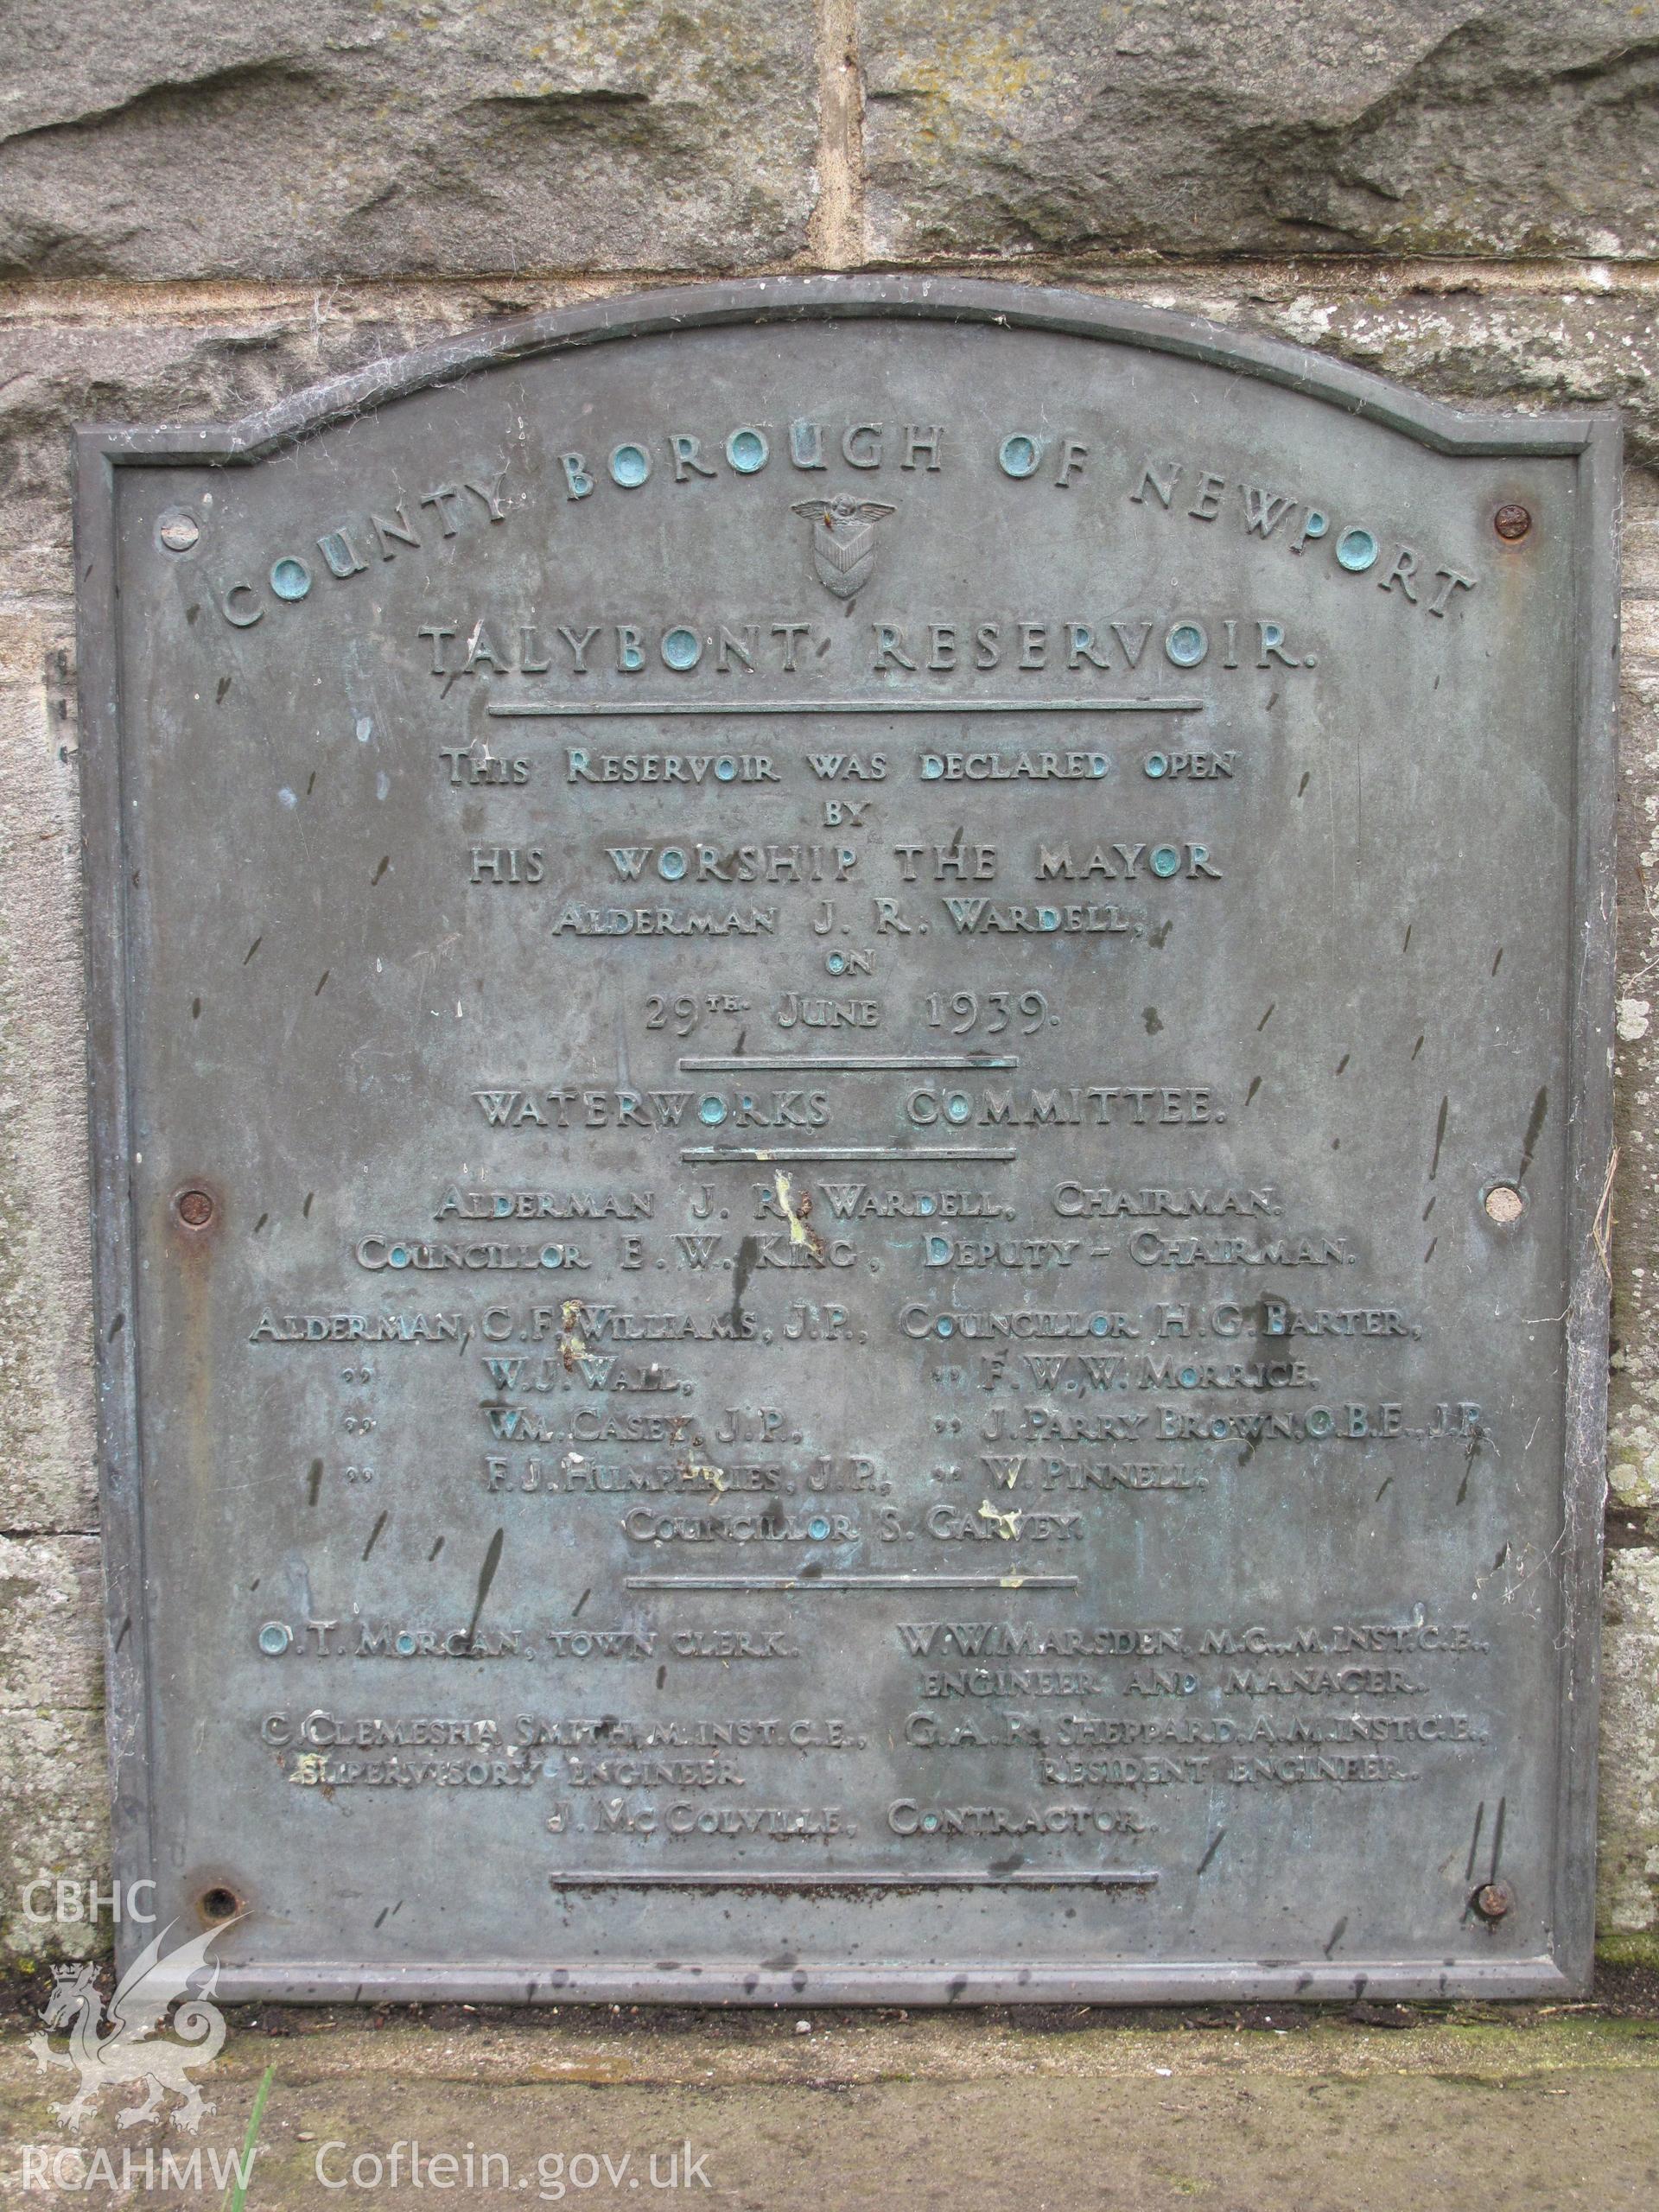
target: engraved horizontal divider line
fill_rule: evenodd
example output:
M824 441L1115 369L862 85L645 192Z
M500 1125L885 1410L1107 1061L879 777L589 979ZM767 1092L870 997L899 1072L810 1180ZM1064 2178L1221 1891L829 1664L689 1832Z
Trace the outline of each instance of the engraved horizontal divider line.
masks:
M1090 1870L1019 1871L1001 1874L952 1870L923 1873L836 1872L817 1871L792 1873L764 1873L727 1871L698 1874L653 1870L551 1872L545 1878L552 1888L650 1887L684 1889L753 1889L785 1891L874 1889L891 1891L971 1887L1152 1887L1160 1877L1154 1870L1104 1868Z
M721 1147L712 1146L683 1147L679 1154L683 1164L760 1164L847 1160L887 1162L1013 1162L1018 1156L1014 1147L914 1147L850 1146Z
M733 701L721 703L682 701L636 703L625 702L504 702L489 703L486 713L495 718L774 715L927 714L932 715L1156 712L1182 714L1203 713L1205 702L1191 697L1023 699Z
M681 1057L676 1064L678 1072L785 1071L798 1068L809 1071L847 1072L875 1071L995 1071L1018 1069L1017 1054L900 1054L842 1055L774 1054Z
M937 1590L1074 1589L1081 1585L1077 1575L1014 1573L1008 1574L956 1574L855 1573L632 1575L624 1578L624 1587L632 1590L768 1592L828 1589L839 1591L890 1590L907 1592Z

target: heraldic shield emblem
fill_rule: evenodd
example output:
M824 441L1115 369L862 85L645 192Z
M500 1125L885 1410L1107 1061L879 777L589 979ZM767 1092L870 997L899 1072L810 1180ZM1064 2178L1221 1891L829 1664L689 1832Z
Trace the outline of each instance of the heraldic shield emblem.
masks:
M817 499L794 502L791 510L812 521L811 544L818 579L837 597L849 599L860 589L871 573L876 551L874 524L880 517L895 512L893 503L854 498L842 493L828 499Z

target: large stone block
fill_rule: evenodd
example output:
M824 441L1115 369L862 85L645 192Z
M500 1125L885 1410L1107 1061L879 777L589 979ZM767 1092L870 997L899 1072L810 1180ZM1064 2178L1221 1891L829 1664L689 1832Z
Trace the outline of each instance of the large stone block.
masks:
M0 1716L57 1709L101 1710L104 1690L104 1599L100 1544L90 1535L19 1537L0 1533L0 1611L7 1623L4 1646L0 1650Z
M101 1564L96 1537L0 1537L0 1955L34 1957L74 1955L97 1946L96 1930L86 1926L44 1926L29 1917L28 1886L43 1873L107 1885L110 1850L107 1766L105 1746Z
M9 1531L90 1529L97 1507L91 1343L90 1240L87 1224L86 1053L81 968L79 826L70 658L60 623L15 613L0 614L0 1527Z
M1369 249L1399 253L1649 255L1659 238L1659 154L1651 108L1659 77L1659 26L1611 0L1139 0L1133 6L1058 0L1039 10L1008 0L861 0L871 219L877 250L888 255L1144 249L1164 254Z
M0 272L319 278L430 271L747 267L799 252L815 194L816 84L810 0L728 0L694 10L657 0L436 0L345 6L338 0L144 0L88 10L64 0L23 0L8 11L0 73Z
M1618 1549L1610 1555L1605 1611L1602 1720L1599 1928L1614 1940L1646 1936L1651 1943L1659 1925L1659 1553Z
M106 1899L110 1885L111 1844L104 1714L99 1708L68 1707L41 1712L0 1712L0 1959L44 1961L108 1949L110 1936L108 1907L92 1917L85 1887L94 1883ZM82 1896L64 1899L80 1916L59 1916L55 1885L58 1879L81 1886Z

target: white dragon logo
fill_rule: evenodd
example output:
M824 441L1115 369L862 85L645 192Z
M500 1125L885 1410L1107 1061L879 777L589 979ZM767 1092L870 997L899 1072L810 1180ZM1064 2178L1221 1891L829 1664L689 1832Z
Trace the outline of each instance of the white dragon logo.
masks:
M207 1955L209 1946L234 1923L227 1920L163 1956L161 1948L172 1924L149 1942L122 1979L110 2004L107 2032L99 2033L105 2016L92 1965L55 1969L54 1985L43 2015L45 2029L67 2031L68 2050L54 2050L45 2031L31 2034L28 2044L40 2067L77 2069L81 2080L74 2098L50 2107L60 2123L80 2129L109 2086L149 2084L147 2096L117 2116L123 2129L155 2118L168 2091L181 2100L174 2117L193 2135L213 2107L186 2070L211 2064L223 2046L226 2031L222 2014L211 2000L219 1969ZM152 2040L173 2002L181 2000L171 2027L180 2043ZM206 1973L206 1986L191 1994L190 1981Z

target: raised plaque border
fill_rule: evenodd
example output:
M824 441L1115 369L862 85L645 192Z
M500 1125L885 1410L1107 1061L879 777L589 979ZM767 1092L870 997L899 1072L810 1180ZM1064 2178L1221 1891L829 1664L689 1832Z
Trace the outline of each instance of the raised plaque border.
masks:
M1570 458L1577 462L1574 563L1578 596L1570 1014L1564 1530L1557 1557L1564 1620L1552 1949L1525 1959L1431 1964L1300 1958L1039 1969L988 1960L830 1968L595 1967L300 1964L219 1971L216 1994L226 2001L849 2004L1090 2003L1569 1997L1588 1992L1593 1967L1598 1688L1610 1294L1618 551L1622 426L1613 410L1523 416L1460 410L1360 369L1253 333L1090 294L948 277L903 275L762 279L612 296L477 330L321 384L231 423L174 427L86 426L76 432L74 510L89 1064L98 1449L105 1574L114 1878L126 1885L153 1871L149 1687L144 1669L148 1599L133 1328L113 1329L137 1294L127 1168L130 1143L124 797L117 607L116 471L149 465L247 466L327 426L406 395L515 360L677 331L780 321L887 319L1001 325L1142 347L1255 376L1402 433L1443 454ZM117 1925L118 1962L124 1972L144 1937L125 1919Z

